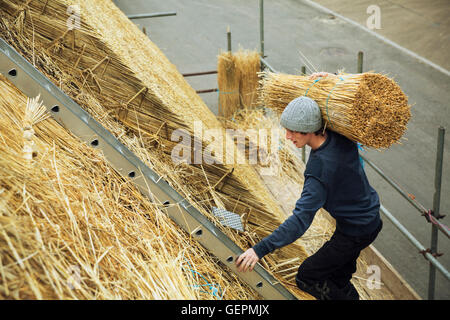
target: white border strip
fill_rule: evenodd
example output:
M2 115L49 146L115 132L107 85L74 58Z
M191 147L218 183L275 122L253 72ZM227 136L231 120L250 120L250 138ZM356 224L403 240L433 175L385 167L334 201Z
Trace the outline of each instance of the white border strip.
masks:
M450 77L450 71L442 67L419 55L382 36L375 32L352 20L333 11L315 2L308 0L301 0L310 6L320 10L327 13L331 14L359 28L369 33L374 36L380 40L409 55L423 63L430 66L440 72Z

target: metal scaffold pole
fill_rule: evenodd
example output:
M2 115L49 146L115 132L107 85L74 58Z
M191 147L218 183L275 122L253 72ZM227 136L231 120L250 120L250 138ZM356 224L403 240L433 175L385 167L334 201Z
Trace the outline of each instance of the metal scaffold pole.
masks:
M227 51L231 53L232 49L231 36L231 31L229 25L227 28Z
M438 137L436 157L435 172L435 181L434 179L435 189L433 199L433 205L432 216L437 219L441 218L440 211L440 201L441 189L442 175L443 159L444 141L445 129L442 127L438 127ZM430 264L429 275L428 300L434 300L435 296L436 267L432 264ZM438 236L438 226L432 222L431 237L431 243L430 250L432 255L437 254Z
M264 0L259 0L260 16L260 22L259 20L260 26L260 54L263 59L265 57L264 48Z
M359 73L363 73L363 52L361 51L358 52L357 69L358 74Z
M176 12L158 12L160 13L155 13L139 14L127 15L127 16L130 20L139 19L152 18L156 17L175 16L176 14Z

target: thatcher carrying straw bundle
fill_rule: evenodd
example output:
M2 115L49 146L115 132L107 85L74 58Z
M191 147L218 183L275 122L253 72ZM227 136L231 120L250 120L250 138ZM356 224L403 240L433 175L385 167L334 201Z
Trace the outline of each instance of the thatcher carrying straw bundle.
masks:
M333 75L318 78L314 80L307 76L303 76L269 73L262 73L262 85L260 97L265 106L282 112L288 103L296 97L305 96L309 97L317 102L321 110L322 116L326 127L366 146L376 148L387 148L398 141L403 135L411 115L407 97L393 80L383 75L373 73Z

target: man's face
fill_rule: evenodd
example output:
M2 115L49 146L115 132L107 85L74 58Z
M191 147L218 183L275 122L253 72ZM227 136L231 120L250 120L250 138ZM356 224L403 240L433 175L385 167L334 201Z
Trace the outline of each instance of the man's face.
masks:
M303 134L299 132L292 131L288 129L286 129L286 138L294 143L294 144L297 148L301 148L303 147L307 144L310 134Z

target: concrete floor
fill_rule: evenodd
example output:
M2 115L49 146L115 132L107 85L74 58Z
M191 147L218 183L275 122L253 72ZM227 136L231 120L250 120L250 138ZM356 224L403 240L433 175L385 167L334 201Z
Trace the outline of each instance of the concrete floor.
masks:
M393 77L408 96L412 106L412 117L402 144L393 146L385 151L368 150L366 155L408 192L414 195L427 209L432 207L437 130L440 125L450 130L450 83L448 73L443 73L379 39L366 31L320 10L303 1L293 0L265 1L265 53L270 64L279 71L287 73L297 73L304 63L299 52L303 52L317 70L333 72L342 69L348 72L356 72L357 52L364 51L364 70L373 70ZM177 16L156 18L134 21L141 27L146 27L150 39L157 44L181 73L215 70L218 53L227 46L226 34L227 26L231 27L233 51L240 45L246 49L259 49L259 1L217 0L171 0L159 1L137 0L133 1L115 0L116 4L127 14L173 11L177 11ZM379 1L382 15L383 35L445 68L449 67L449 7L445 1L426 1ZM385 217L384 228L374 245L423 298L427 299L428 277L428 263ZM366 168L369 180L379 194L382 202L425 247L430 247L430 226L423 217L372 170ZM363 24L368 3L377 5L377 1L343 1L341 6L330 0L317 0L321 4ZM441 212L449 214L450 202L450 140L447 133L444 154L444 170L442 179ZM217 88L216 75L186 78L195 89ZM450 270L450 248L448 239L440 232L438 251L445 254L438 260ZM450 299L449 283L438 271L436 285L436 299ZM217 113L217 93L201 94L205 102L213 112ZM440 222L449 224L448 216Z
M374 29L374 31L450 71L450 64L449 56L450 46L450 2L447 0L432 0L428 1L418 0L342 0L338 1L332 0L313 0L318 3L367 27L367 20L374 11L370 10L371 14L367 14L367 7L375 5L380 9L380 29Z

